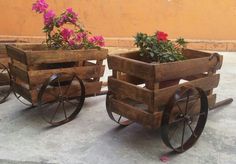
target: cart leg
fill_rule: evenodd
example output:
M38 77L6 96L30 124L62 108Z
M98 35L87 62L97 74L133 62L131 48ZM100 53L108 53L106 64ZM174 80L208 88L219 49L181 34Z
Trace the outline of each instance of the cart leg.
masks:
M222 106L227 105L233 102L233 99L231 98L227 98L229 99L226 99L216 103L215 104L214 106L209 108L211 110L213 110Z

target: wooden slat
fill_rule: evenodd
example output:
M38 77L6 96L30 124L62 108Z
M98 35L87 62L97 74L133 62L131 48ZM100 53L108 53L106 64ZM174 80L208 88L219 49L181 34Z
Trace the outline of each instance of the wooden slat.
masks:
M7 85L11 84L10 83L9 76L10 75L6 74L1 73L0 76L0 86Z
M153 125L154 118L156 118L155 115L149 113L143 110L141 110L137 108L120 101L116 100L112 98L110 100L110 104L109 109L115 113L116 113L129 119L136 122L148 127L152 127Z
M14 91L24 98L30 102L32 102L31 99L31 95L28 89L17 83L13 82L12 81L12 86L14 89Z
M13 46L8 45L6 46L7 52L9 57L18 61L22 63L27 65L27 60L25 52L21 49L19 49Z
M184 86L190 85L196 87L198 87L204 90L204 91L208 91L209 90L217 87L219 83L220 76L219 74L215 74L215 75L203 78L198 79L188 82L178 85L173 86L166 88L161 89L156 91L155 94L155 101L157 105L155 108L159 108L157 107L160 106L166 105L170 98L179 87Z
M150 90L143 88L137 86L124 81L118 80L114 78L110 77L109 76L108 83L108 89L117 95L123 97L127 97L136 101L144 103L148 105L151 105L153 102L154 96L154 92L151 92Z
M187 58L190 59L194 58L209 57L213 54L211 53L210 53L202 51L195 50L189 49L184 49L183 51L183 55Z
M92 50L66 50L64 51L60 50L56 50L38 51L26 51L27 59L29 65L39 64L44 63L51 63L70 62L74 62L88 60L99 60L106 59L107 57L108 50L104 49L98 50L94 50L90 49Z
M153 80L154 78L154 65L143 62L136 60L123 57L115 55L109 55L108 58L108 65L109 69L114 69L112 70L118 71L129 74L130 75L134 75L132 76L138 77L142 79L149 80Z
M217 63L217 59L215 58L211 60L209 60L209 57L205 57L201 58L189 59L187 60L169 63L164 63L155 65L155 71L156 75L155 80L158 81L163 81L175 79L182 78L193 75L195 75L206 72L210 71L216 64Z
M8 57L7 53L0 53L0 59L3 58L7 58Z
M99 77L103 76L105 68L105 66L83 66L81 67L75 67L59 69L40 70L36 70L28 71L29 79L30 86L33 88L36 87L44 82L51 76L54 74L63 73L67 73L71 74L72 73L76 73L79 78L83 79L87 79Z
M163 111L159 111L161 112L155 112L155 115L158 116L159 119L155 119L154 126L154 128L159 128L161 124L162 119ZM208 98L208 107L210 107L214 106L214 105L216 101L216 94L212 95L210 95L206 98ZM175 119L174 116L175 118L175 113L179 113L179 110L177 106L176 105L172 111L170 121L171 122ZM195 108L193 109L193 113L198 113L200 108L200 101L199 101L195 104ZM178 103L181 108L184 109L185 105L186 105L184 101L183 103Z
M0 63L7 67L8 67L9 59L10 58L0 58Z
M118 79L124 81L128 82L129 83L136 84L134 85L144 84L145 82L145 80L143 80L134 76L133 76L126 74L122 74L118 76Z
M95 94L100 92L102 84L102 82L86 82L84 83L85 87L85 93L86 95L90 95ZM52 95L57 95L55 94L60 93L60 91L58 87L53 87L55 88L48 88L45 92L43 99L44 102L49 102L55 100L55 97ZM68 92L67 96L71 97L75 97L79 95L81 90L80 85L78 83L74 83L70 88ZM40 88L32 90L29 91L32 99L33 104L37 104L38 102L38 96L39 90ZM62 93L66 93L64 92L68 89L68 85L64 86L61 86L61 89ZM53 94L50 94L51 93Z
M11 64L9 64L10 71L11 75L15 78L18 78L24 82L28 84L29 84L29 80L28 73L24 70L20 69L20 68L15 66Z

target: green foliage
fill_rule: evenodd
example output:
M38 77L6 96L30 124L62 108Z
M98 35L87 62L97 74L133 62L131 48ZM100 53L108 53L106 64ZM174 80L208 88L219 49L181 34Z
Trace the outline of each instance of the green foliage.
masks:
M182 49L186 44L185 40L182 38L177 39L175 42L173 42L169 40L158 40L157 34L150 36L144 33L137 33L137 35L135 37L135 45L140 48L140 56L146 57L153 62L161 62L159 63L172 62L182 60L186 59L185 58L182 54Z

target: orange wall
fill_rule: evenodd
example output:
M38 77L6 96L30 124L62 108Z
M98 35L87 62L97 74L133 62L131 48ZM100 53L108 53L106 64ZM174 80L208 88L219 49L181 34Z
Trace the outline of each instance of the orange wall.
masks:
M56 10L59 14L64 8L73 7L78 12L84 25L95 34L101 34L107 37L132 37L139 31L151 33L158 29L168 32L171 38L182 36L188 39L213 40L236 40L236 0L47 0L51 8ZM0 18L1 23L0 30L0 35L35 36L40 36L44 34L41 32L42 22L42 16L31 11L31 6L34 0L0 0L1 11Z

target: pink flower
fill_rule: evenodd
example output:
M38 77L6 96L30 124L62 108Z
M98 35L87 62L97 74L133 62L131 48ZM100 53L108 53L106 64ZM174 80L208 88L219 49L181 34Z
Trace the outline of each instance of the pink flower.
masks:
M65 20L74 24L76 24L76 23L78 19L78 14L75 13L72 8L68 8L65 13L66 17L65 19L67 19Z
M48 7L48 4L44 1L46 0L37 0L36 3L35 2L32 6L32 10L34 10L39 13L41 13L45 12Z
M66 28L65 28L60 32L62 33L60 33L64 40L67 41L68 41L73 34L74 34L74 31Z
M99 46L101 47L105 46L105 42L103 36L94 36L90 38L89 37L89 42Z
M55 17L55 15L54 11L50 10L44 13L44 24L47 25L48 25L52 24Z
M69 40L68 42L69 46L74 46L76 44L74 40Z
M81 41L86 38L87 38L87 33L85 32L81 32L77 34L77 36L76 40L80 42Z
M156 35L158 41L163 41L163 42L167 41L168 34L160 31L158 31Z

